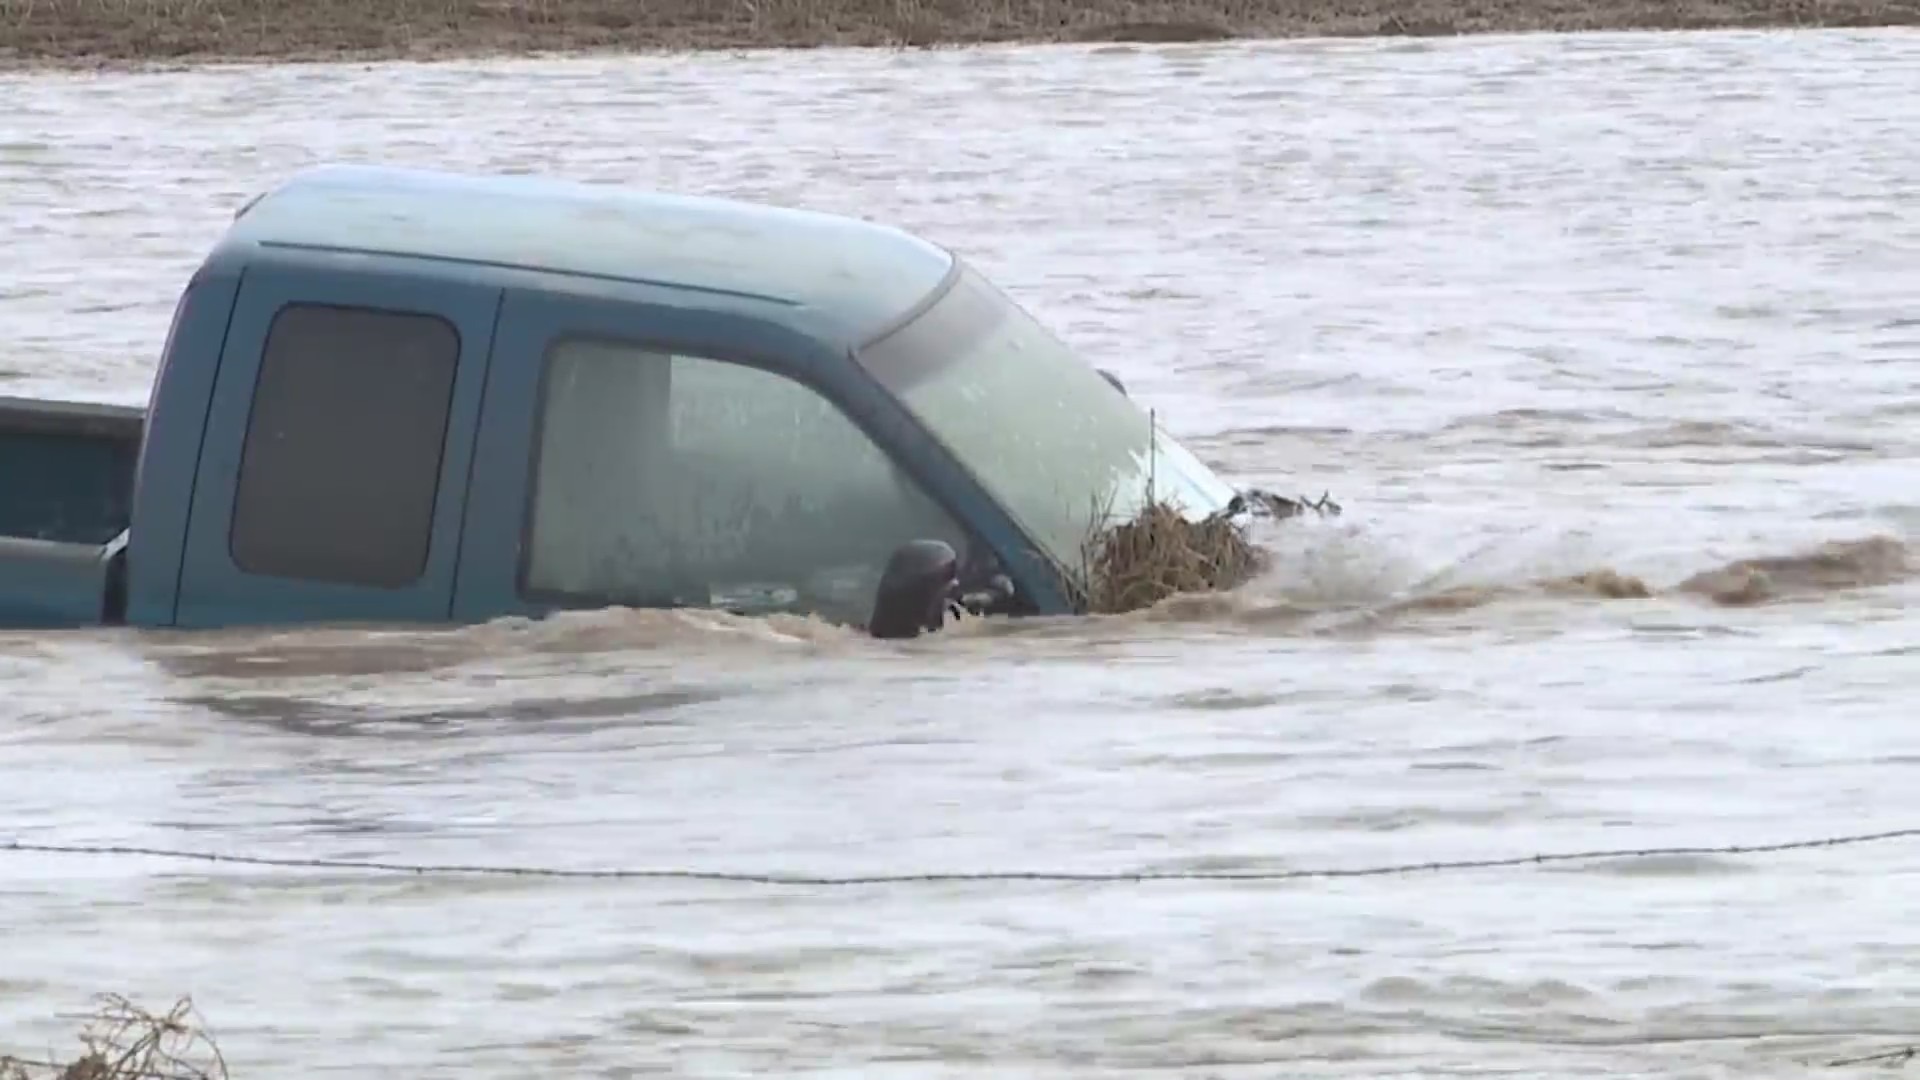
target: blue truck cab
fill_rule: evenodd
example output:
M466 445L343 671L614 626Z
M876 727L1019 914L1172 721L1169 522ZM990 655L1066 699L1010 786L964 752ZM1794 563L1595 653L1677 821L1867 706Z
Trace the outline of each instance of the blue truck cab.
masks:
M897 637L935 628L955 600L1016 615L1076 612L1075 559L1096 505L1127 514L1154 490L1196 515L1224 512L1237 495L1103 377L952 252L894 228L833 215L552 180L363 166L325 166L299 173L244 206L180 293L146 408L0 398L0 627L210 627L307 622L466 622L584 607L692 607L809 613Z

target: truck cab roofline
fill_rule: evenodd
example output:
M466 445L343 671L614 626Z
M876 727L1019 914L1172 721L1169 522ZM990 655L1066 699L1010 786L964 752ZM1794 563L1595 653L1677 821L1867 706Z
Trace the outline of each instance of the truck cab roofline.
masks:
M328 252L418 258L522 270L563 278L581 278L676 288L783 304L796 327L852 345L921 301L945 279L954 261L948 250L900 229L830 213L755 204L715 196L673 194L526 176L453 174L421 169L359 165L325 165L302 170L245 205L216 249L253 245Z

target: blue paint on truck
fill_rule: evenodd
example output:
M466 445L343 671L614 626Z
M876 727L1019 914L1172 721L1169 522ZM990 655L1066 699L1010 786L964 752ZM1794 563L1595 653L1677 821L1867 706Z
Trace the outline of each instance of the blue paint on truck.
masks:
M432 623L618 604L805 611L865 623L893 573L994 580L1001 609L1021 615L1075 611L1065 540L1083 512L1068 504L1133 488L1152 469L1199 514L1221 510L1235 493L1164 434L1150 438L1146 415L951 252L896 229L834 215L539 179L334 165L301 172L244 207L181 292L146 409L0 398L0 626L220 626L321 621Z

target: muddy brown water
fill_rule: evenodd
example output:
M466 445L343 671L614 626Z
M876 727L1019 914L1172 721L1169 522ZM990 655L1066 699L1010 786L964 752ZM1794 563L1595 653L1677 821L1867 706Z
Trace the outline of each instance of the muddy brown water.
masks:
M805 621L616 612L446 631L0 635L0 839L308 857L798 872L1246 870L1788 839L1920 825L1912 693L1920 678L1913 570L1920 413L1920 36L1892 30L569 60L0 77L1 391L142 402L175 290L241 200L305 162L348 159L531 171L795 203L895 220L966 251L1236 481L1341 499L1345 517L1270 533L1278 570L1241 592L1114 618L985 627L890 647ZM115 989L160 1005L191 992L243 1077L374 1070L408 1075L1361 1076L1444 1074L1778 1076L1920 1036L1919 843L1291 883L937 883L850 888L472 878L210 866L154 859L0 854L0 1050L61 1049L88 994Z

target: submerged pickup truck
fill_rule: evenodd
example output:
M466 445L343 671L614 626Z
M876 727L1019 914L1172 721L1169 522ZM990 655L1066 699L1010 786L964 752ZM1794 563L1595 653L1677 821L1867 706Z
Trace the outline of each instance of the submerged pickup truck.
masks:
M693 607L810 613L897 638L937 628L953 605L1008 614L1074 614L1071 574L1096 507L1126 515L1154 493L1195 516L1231 512L1240 495L1152 422L1115 379L1088 365L953 252L896 229L836 215L543 179L363 166L324 166L300 172L243 206L179 295L146 409L0 398L0 628L203 627L302 622L466 622L584 607Z

